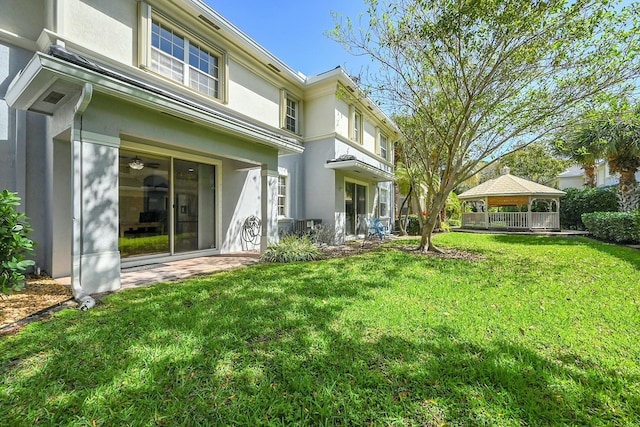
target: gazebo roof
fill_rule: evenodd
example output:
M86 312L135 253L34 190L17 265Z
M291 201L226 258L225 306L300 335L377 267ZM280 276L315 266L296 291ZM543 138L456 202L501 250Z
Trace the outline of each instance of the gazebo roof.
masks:
M560 190L550 187L509 174L509 168L504 168L500 177L489 180L481 184L458 195L458 199L471 199L492 196L536 196L559 197L564 196L566 193Z

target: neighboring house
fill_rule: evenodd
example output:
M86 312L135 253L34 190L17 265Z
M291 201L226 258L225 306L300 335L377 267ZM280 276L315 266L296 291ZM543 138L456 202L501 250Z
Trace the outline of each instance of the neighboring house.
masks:
M200 0L8 0L0 15L0 187L19 192L34 231L31 237L38 242L36 263L54 277L71 276L75 296L119 289L121 268L180 258L262 249L279 239L279 234L318 220L334 230L337 242L362 233L363 216L390 217L392 207L393 145L399 130L373 102L362 96L355 82L340 67L310 78L295 72ZM258 242L243 239L243 225L254 215L262 221Z
M586 176L584 171L580 165L573 165L566 169L563 173L559 174L556 178L550 185L562 190L568 188L583 188L586 182ZM596 187L605 187L618 185L619 180L619 175L610 173L607 161L599 161L596 167ZM636 174L636 180L640 183L640 170Z

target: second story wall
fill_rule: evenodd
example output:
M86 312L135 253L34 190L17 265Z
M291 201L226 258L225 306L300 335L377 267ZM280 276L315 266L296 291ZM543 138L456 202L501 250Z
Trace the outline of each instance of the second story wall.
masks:
M57 20L56 28L51 29L65 38L91 51L98 53L122 64L133 65L137 55L138 3L133 0L69 0L55 2L59 6L56 12Z
M228 62L228 84L229 88L228 99L228 105L231 109L261 122L275 128L280 127L280 112L281 92L279 88L263 79L258 78L255 74L237 62L231 57Z
M0 32L3 32L8 38L17 37L26 39L35 42L46 24L47 18L47 8L45 4L45 0L3 0L0 7Z

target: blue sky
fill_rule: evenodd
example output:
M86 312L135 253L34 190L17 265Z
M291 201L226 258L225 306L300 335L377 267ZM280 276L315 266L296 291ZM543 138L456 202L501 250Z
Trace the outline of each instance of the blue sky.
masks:
M366 7L361 0L281 0L277 1L263 0L203 0L211 7L294 70L299 71L308 76L321 73L342 65L351 75L358 75L363 67L370 63L369 59L351 55L339 44L329 39L324 33L333 29L334 25L331 10L356 20L359 14L366 11Z

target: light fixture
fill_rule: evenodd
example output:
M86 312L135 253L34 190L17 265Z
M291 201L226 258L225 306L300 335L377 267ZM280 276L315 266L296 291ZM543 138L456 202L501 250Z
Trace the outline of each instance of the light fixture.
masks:
M144 164L137 156L130 162L129 163L129 167L134 170L140 170L144 168Z

